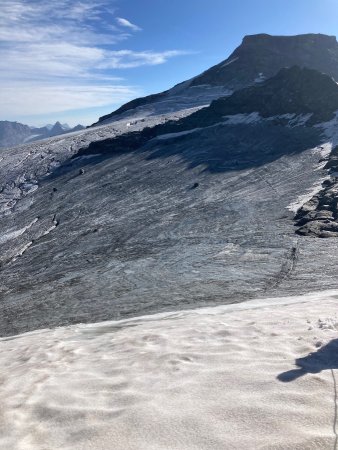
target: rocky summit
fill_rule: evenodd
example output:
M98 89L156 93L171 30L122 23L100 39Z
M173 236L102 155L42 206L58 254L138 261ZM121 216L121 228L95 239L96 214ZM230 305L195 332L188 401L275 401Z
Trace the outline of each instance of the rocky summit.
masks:
M75 133L0 151L0 334L4 336L37 329L81 322L94 322L165 311L236 302L257 297L273 297L338 287L336 268L338 263L337 162L338 128L337 43L334 37L318 35L283 37L260 35L245 38L242 44L225 62L165 93L129 103L91 128Z
M338 44L335 36L328 36L320 34L307 34L295 36L273 36L266 34L244 36L242 43L226 60L206 71L192 81L192 85L204 84L221 85L226 85L231 89L237 89L254 83L258 83L277 74L281 68L289 68L295 65L312 69L325 73L338 80Z

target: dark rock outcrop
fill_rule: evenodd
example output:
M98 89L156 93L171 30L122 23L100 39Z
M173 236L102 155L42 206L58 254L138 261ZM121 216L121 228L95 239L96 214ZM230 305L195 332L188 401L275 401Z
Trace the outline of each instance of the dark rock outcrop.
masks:
M281 69L276 75L260 85L246 88L235 92L232 96L216 100L212 103L211 108L217 115L227 115L243 113L259 112L262 117L269 117L277 115L292 114L313 114L309 122L313 124L330 120L334 117L334 113L338 108L338 87L336 82L329 76L321 73L315 70L295 66L288 69Z
M338 176L338 146L331 153L325 168L328 170L331 177L323 182L322 189L307 202L302 207L295 216L296 224L298 226L297 233L301 235L326 238L327 237L338 237Z

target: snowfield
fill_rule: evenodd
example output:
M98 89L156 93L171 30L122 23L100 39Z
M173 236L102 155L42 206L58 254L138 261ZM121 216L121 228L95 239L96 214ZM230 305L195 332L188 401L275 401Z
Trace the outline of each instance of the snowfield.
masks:
M9 450L71 450L99 449L129 450L290 449L294 450L336 448L336 370L338 366L337 313L338 291L332 290L300 296L260 300L206 309L160 314L117 322L109 322L38 331L0 340L1 391L0 447Z

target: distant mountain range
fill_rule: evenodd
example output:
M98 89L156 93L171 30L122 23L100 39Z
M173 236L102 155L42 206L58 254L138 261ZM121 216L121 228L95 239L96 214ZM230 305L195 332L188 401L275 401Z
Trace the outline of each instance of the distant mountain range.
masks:
M31 127L27 125L16 122L8 121L0 121L0 148L6 148L43 139L46 138L84 129L85 127L80 124L72 128L67 124L62 124L57 121L54 125L50 124L43 127Z

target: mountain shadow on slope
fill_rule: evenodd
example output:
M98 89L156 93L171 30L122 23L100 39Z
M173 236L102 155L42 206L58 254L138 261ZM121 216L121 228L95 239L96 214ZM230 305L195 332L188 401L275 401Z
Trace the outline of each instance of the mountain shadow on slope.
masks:
M79 150L75 157L93 155L93 159L87 160L77 159L78 164L94 164L105 158L111 158L126 153L143 152L148 160L159 158L167 158L178 154L182 160L187 162L187 168L202 166L201 170L212 172L223 172L231 170L242 170L261 166L277 159L284 155L300 153L321 143L321 134L318 129L309 127L287 127L263 122L255 124L223 125L202 129L189 134L170 139L154 139L148 140L140 133L132 133L115 138L91 143L88 147ZM65 165L58 170L60 174L65 172ZM80 167L68 164L69 170Z
M214 100L210 105L178 121L169 121L151 128L145 128L141 133L143 140L150 139L169 133L177 133L199 128L205 128L227 120L227 116L242 114L258 113L263 118L282 116L288 114L309 116L306 125L310 126L322 122L328 121L333 118L338 108L338 85L331 77L314 70L295 66L288 69L281 69L278 74L259 85L242 89L229 96ZM287 126L288 119L279 117L274 120Z
M192 128L209 126L226 119L225 116L240 114L249 114L257 111L263 118L278 116L282 116L286 114L303 115L311 115L305 125L312 125L331 120L338 109L338 85L332 78L315 70L295 66L288 69L281 69L278 74L261 84L239 90L228 97L223 97L213 101L209 107L200 110L190 116L176 122L172 121L154 128L155 134L159 129L163 132L175 132L184 131Z
M150 151L149 158L167 157L173 155L179 155L188 162L188 168L204 164L210 172L245 169L270 162L283 155L301 152L320 143L320 130L309 125L311 125L331 119L338 108L338 85L328 76L310 69L293 67L289 69L283 69L274 77L257 86L242 89L227 97L213 101L209 107L204 108L189 116L177 121L171 121L137 132L125 134L114 138L91 143L87 148L81 149L75 156L99 154L108 157L118 154L139 151ZM259 120L255 123L232 125L227 116L258 113L261 118L272 118L272 120ZM307 117L306 126L288 126L289 119L284 115L290 115Z

